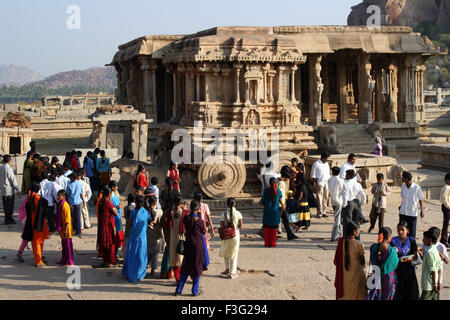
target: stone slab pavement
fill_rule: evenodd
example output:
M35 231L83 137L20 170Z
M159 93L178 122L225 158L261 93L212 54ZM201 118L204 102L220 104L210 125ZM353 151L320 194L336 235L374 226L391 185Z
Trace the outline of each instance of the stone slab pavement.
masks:
M219 256L220 241L217 237L211 241L210 255L211 265L202 277L200 287L203 292L202 296L194 299L230 300L246 299L251 300L332 300L335 296L334 282L335 268L333 261L336 245L330 239L333 217L318 219L314 217L316 209L312 209L313 216L310 230L299 233L299 240L287 241L285 233L278 241L276 248L265 248L262 238L255 234L261 226L262 213L259 209L244 211L244 227L241 233L241 242L238 261L239 277L234 280L222 277L220 273L224 270L224 261ZM69 275L65 267L60 267L55 264L60 257L60 237L53 235L45 244L44 251L50 265L46 268L39 269L34 266L32 251L27 249L24 254L25 263L17 263L16 254L21 241L22 224L11 226L0 225L0 299L24 299L91 300L95 299L118 300L126 300L130 299L147 300L193 299L190 294L191 284L189 279L182 296L174 298L175 280L163 280L159 278L159 268L155 277L148 277L138 284L131 284L121 276L121 269L95 269L91 266L100 264L101 260L97 259L95 251L97 227L94 208L91 208L90 216L94 227L84 231L82 238L74 237L75 263L81 270L81 289L69 290L66 284ZM432 226L442 227L442 216L439 203L431 200L425 202L425 218L418 221L418 244L422 243L422 232ZM393 229L395 236L398 219L399 194L394 194L388 199L389 207L386 214L385 224ZM376 234L367 234L368 224L362 226L361 239L366 249L366 262L369 258L369 247L377 238ZM444 283L441 293L441 299L450 299L450 268L447 264L444 268ZM220 212L213 212L213 222L217 225ZM368 218L369 204L363 206L364 215ZM420 286L421 267L416 271ZM20 200L17 199L15 209L19 208ZM4 220L1 213L0 222Z

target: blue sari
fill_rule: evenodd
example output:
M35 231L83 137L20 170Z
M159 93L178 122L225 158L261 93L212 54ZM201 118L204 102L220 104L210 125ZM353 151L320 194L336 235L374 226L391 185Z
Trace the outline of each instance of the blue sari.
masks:
M396 250L391 246L389 246L389 249L384 252L380 250L380 244L373 244L370 248L370 261L372 265L376 265L380 268L381 274L379 279L375 279L376 282L374 288L371 289L367 298L367 300L394 300L397 289L397 276L395 271L399 262ZM379 282L381 288L377 288L377 282Z
M122 275L128 279L132 283L142 280L146 275L148 261L147 256L147 224L151 217L145 208L140 208L139 211L133 210L130 213L130 219L132 222L132 226L129 237L127 250L122 269Z

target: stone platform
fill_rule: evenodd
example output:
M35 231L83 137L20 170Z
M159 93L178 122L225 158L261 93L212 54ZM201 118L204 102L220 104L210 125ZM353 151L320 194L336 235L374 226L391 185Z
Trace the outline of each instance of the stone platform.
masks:
M424 144L421 146L422 160L420 163L423 168L434 169L450 172L450 143L445 144Z

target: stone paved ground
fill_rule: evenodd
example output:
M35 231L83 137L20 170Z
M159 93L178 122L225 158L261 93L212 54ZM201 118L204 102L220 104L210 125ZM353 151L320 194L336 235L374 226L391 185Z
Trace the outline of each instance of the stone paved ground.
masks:
M241 243L238 266L241 271L238 279L234 280L223 278L220 274L224 269L223 260L218 256L220 244L218 239L211 240L211 266L201 279L202 299L246 299L250 300L259 299L322 299L327 300L334 299L335 292L333 284L335 272L333 260L336 245L329 242L332 223L332 217L324 219L313 218L311 231L299 234L299 239L287 242L285 234L283 239L278 239L278 248L264 248L263 240L255 234L261 224L261 211L244 212L244 228L241 233ZM94 227L86 231L81 239L74 237L75 262L81 269L82 289L70 291L66 286L68 275L65 268L54 265L60 256L60 237L54 236L45 243L45 252L50 264L48 268L40 269L34 267L31 249L24 252L25 264L15 261L17 250L20 244L21 225L10 226L0 225L0 299L151 299L174 299L173 294L175 287L174 280L162 280L157 277L144 279L141 283L134 285L121 278L120 269L94 269L90 266L102 262L95 257L96 226L95 211L90 211ZM442 227L442 215L438 201L425 201L425 218L419 221L417 233L421 242L421 235L424 230L432 226ZM400 196L394 194L389 200L389 208L386 217L386 225L395 229L398 217L396 209L400 202ZM445 265L444 276L444 286L441 293L441 299L450 299L450 267ZM363 225L361 238L366 248L366 261L369 257L368 248L376 239L376 234L366 234L368 226ZM175 299L191 299L189 281L183 295ZM213 213L213 222L217 224L219 213ZM364 205L364 215L368 217L368 205ZM420 266L416 273L420 280L421 270ZM17 201L16 208L20 207Z

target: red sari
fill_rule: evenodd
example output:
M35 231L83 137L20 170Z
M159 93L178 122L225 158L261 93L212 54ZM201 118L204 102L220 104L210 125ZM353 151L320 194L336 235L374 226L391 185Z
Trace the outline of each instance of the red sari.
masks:
M169 172L169 177L174 181L173 188L180 192L179 183L178 184L179 177L179 173L178 169L170 169Z
M103 258L105 264L115 264L116 262L115 257L116 241L116 232L114 214L114 206L108 198L104 200L100 201L99 205L98 216L98 234L97 239L98 251L102 254Z

